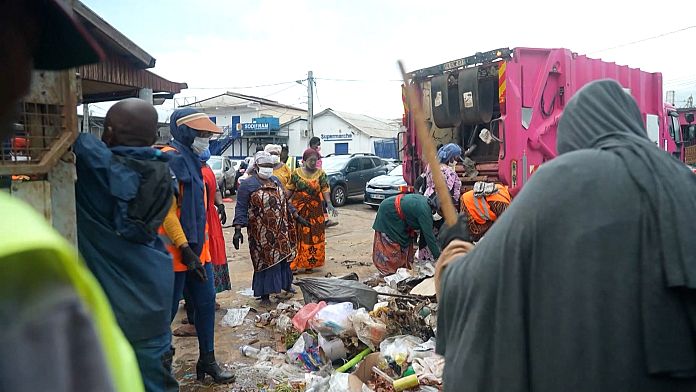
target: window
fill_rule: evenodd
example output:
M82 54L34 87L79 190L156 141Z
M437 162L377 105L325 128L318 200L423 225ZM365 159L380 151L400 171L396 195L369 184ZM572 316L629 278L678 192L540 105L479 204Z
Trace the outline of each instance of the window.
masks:
M221 170L222 166L222 159L218 159L220 158L216 159L210 159L208 163L212 170L217 171Z
M338 171L344 168L350 157L346 156L333 156L327 157L322 159L322 166L323 170L327 172L334 171Z
M354 172L360 170L360 162L359 158L354 158L348 163L347 168L347 172Z
M373 162L371 158L360 158L360 161L361 165L360 170L369 170L375 167Z
M657 145L659 145L659 119L657 115L647 114L646 117L646 124L647 134L650 140Z
M673 139L676 143L680 143L681 141L681 131L679 122L679 118L674 116L670 116L670 123L671 121L670 130L670 135L671 133Z
M383 159L377 158L371 158L373 162L375 167L379 167L386 164L386 163L381 160Z
M389 171L389 176L395 176L402 177L403 175L403 166L401 165L396 166L390 173Z
M335 143L334 147L335 149L335 154L338 155L343 155L348 154L349 149L348 144L349 143Z

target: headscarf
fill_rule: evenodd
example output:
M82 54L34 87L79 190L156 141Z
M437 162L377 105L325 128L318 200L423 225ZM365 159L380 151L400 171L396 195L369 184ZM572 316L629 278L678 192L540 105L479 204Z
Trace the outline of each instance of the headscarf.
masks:
M453 143L449 143L441 147L438 151L437 155L441 163L448 163L455 158L461 156L462 150L459 145Z
M280 156L282 149L283 148L279 145L273 144L267 144L265 147L264 151L268 153L273 155L273 159L274 169L278 169L284 165L284 163L280 161Z
M175 110L170 117L170 131L173 138L172 145L178 152L170 162L170 166L177 179L183 186L183 195L181 195L181 210L180 221L190 247L196 254L200 254L205 240L205 232L206 214L204 202L204 186L201 169L202 165L200 156L194 153L190 146L199 132L184 124L177 126L177 119L199 112L194 109L186 108Z
M270 154L275 153L280 154L282 150L282 148L280 145L272 144L267 144L264 149L265 152Z
M654 254L653 250L657 249L658 260L644 260L643 265L659 262L661 268L650 272L658 275L644 281L661 282L676 293L694 296L696 287L696 243L693 239L693 226L696 221L696 197L692 191L696 178L685 165L660 149L648 138L640 110L631 96L616 81L604 80L588 84L570 101L560 122L558 130L557 149L560 154L582 149L597 149L613 153L623 162L632 180L640 191L645 219L641 238L652 240L626 246L642 247L641 254L644 258ZM690 357L696 359L696 347L685 342L674 346L666 346L664 337L673 333L672 326L683 320L685 309L669 309L673 312L663 310L662 318L658 319L652 315L643 314L644 342L647 358L647 368L654 373L673 373L685 370L673 367L677 358ZM641 300L644 313L664 305L647 283ZM691 333L696 335L696 318L691 317L689 322ZM696 367L689 370L696 375ZM666 339L674 344L674 339Z
M318 159L322 158L321 157L319 152L315 149L311 148L307 148L303 153L302 157L303 161L305 161L309 159L310 157L314 156Z
M257 169L260 164L266 164L271 163L271 164L275 163L275 162L272 155L265 151L260 151L255 154L253 159L254 165L254 169Z

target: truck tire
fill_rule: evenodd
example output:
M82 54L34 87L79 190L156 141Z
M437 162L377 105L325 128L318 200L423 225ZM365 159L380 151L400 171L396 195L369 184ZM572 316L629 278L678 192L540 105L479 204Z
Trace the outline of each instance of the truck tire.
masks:
M347 197L346 189L343 185L336 185L331 191L331 200L334 207L340 207L345 205Z

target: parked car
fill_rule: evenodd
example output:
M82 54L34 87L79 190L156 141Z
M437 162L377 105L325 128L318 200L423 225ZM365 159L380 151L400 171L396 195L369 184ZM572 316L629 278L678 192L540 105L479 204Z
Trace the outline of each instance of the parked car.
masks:
M380 176L374 178L367 183L364 194L364 203L371 206L372 208L377 209L383 200L389 197L404 193L411 193L414 191L413 187L409 186L403 178L403 165L398 165L387 174Z
M343 206L346 202L348 197L363 195L366 183L375 177L388 173L388 170L381 158L371 154L359 154L329 156L322 159L322 168L327 174L331 191L331 201L334 206Z
M401 164L401 162L391 158L382 158L383 161L387 167L389 171L393 170L395 168L399 165Z
M235 166L229 158L221 156L212 156L208 162L208 164L215 174L219 189L224 196L234 188L235 180Z

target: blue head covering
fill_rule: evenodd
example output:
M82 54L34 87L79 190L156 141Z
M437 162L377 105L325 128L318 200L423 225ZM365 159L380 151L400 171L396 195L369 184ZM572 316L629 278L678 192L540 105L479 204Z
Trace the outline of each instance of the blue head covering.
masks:
M207 162L211 157L211 154L209 149L208 148L203 151L200 156L200 160L203 162Z
M449 163L453 159L461 155L463 151L459 145L453 143L449 143L441 147L438 151L437 155L441 163Z
M202 164L200 156L194 153L190 146L199 132L184 124L177 126L177 119L199 112L194 109L187 108L175 110L170 117L170 131L173 138L172 145L178 152L170 161L171 170L183 187L183 195L179 196L181 200L181 210L180 221L190 247L196 254L200 254L205 240L206 213L204 201L204 184L201 170Z

